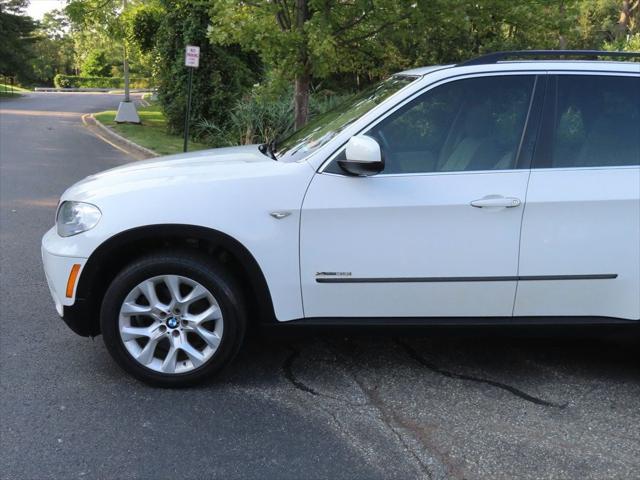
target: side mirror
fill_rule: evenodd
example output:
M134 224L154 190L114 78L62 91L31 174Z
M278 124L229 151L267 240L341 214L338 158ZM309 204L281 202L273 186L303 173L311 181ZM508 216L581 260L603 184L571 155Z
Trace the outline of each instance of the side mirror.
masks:
M374 175L380 172L384 169L384 160L383 160L380 146L374 138L366 135L357 135L350 138L346 146L344 159L338 160L338 165L349 174L359 176L369 176Z

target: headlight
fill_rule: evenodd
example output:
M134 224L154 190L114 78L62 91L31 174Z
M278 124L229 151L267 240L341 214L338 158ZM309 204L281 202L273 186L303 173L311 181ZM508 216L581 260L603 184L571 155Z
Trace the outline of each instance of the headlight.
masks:
M91 204L81 202L65 201L59 207L56 220L58 234L63 237L75 235L89 230L97 225L101 217L101 211L95 206Z

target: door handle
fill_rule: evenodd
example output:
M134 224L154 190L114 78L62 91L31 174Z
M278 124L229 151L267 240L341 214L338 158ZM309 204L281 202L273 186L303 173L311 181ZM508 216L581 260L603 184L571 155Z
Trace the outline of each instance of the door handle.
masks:
M471 206L479 208L492 207L496 207L511 208L518 207L521 203L520 199L513 197L505 197L492 195L479 199L470 202Z

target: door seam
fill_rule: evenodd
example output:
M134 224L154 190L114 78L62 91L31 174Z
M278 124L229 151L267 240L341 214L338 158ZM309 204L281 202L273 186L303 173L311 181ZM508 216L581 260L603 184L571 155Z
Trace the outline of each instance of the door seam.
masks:
M519 231L518 249L517 258L517 267L516 276L520 278L520 263L521 259L522 237L523 228L526 212L528 193L528 191L532 172L530 168L529 171L525 193ZM515 315L515 310L519 285L521 281L517 279L516 283L513 300L511 317L513 318Z
M301 264L302 256L302 228L304 209L305 200L312 183L318 174L315 170L314 170L312 175L305 190L301 201L300 208L299 220L298 225L298 267L299 285L301 302L302 314L303 318L306 318L306 315L304 301L304 295L302 273L302 262Z
M519 232L517 260L517 267L516 276L520 277L522 238L523 229L528 201L528 194L532 172L535 163L536 151L539 146L541 132L543 127L543 123L545 119L545 107L547 99L549 84L549 70L536 76L536 82L534 86L535 89L533 95L537 95L538 82L544 77L544 90L542 95L542 99L537 101L541 102L538 123L535 127L536 129L533 150L531 154L528 169L529 173L527 179ZM520 280L517 280L512 305L512 320L515 316L515 311L519 288ZM531 113L532 104L529 111L529 116ZM525 128L529 128L528 124ZM523 134L526 135L526 130Z

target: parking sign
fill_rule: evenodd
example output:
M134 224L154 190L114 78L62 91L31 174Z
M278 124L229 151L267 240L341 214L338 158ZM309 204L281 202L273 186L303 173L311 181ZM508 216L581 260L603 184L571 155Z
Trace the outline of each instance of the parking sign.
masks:
M187 67L198 68L199 64L200 47L198 46L187 45L185 53L185 64Z

